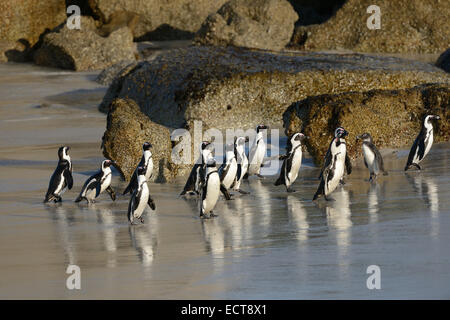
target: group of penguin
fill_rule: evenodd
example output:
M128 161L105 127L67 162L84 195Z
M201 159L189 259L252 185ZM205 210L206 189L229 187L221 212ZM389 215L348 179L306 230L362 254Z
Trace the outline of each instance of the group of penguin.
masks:
M180 195L194 194L200 197L199 205L200 217L206 219L217 216L213 212L221 192L227 201L231 199L230 189L246 195L250 193L241 189L242 181L252 175L262 178L260 171L264 164L264 156L266 152L266 145L264 141L263 131L269 128L264 125L258 125L254 142L247 158L244 144L250 140L246 137L238 137L234 139L234 143L227 144L225 158L223 163L218 169L213 154L212 142L202 141L200 157L192 169L183 190ZM345 138L349 133L342 127L338 127L326 153L323 166L319 177L320 181L318 188L313 198L314 201L323 196L325 200L334 200L328 197L340 184L344 184L343 180L345 173L351 174L352 168L351 163L346 151L346 143ZM143 146L143 155L132 176L123 194L132 193L128 208L128 219L131 224L138 220L144 222L142 215L148 204L153 211L156 207L155 203L150 194L147 182L152 175L153 169L153 163L150 143L146 142ZM302 146L308 137L302 133L298 132L291 135L288 139L286 154L279 157L283 162L279 177L275 182L276 186L285 185L287 192L296 192L291 187L297 178L302 161ZM51 178L44 202L62 202L61 196L67 188L71 189L73 185L71 158L68 154L69 147L65 146L58 149L59 163ZM111 186L111 165L115 165L113 160L104 160L99 171L87 179L76 201L86 200L90 204L103 192L107 191L113 201L117 198ZM405 168L405 172L412 167L422 170L419 163L423 160L430 150L433 143L433 127L432 120L440 120L438 115L426 115L423 120L420 131L411 148ZM381 174L387 175L381 155L368 132L357 136L357 140L362 140L362 147L364 162L370 173L369 181L373 181Z

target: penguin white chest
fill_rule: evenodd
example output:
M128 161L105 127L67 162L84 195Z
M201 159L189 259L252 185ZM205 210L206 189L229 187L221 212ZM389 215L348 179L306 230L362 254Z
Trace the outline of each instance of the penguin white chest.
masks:
M153 160L149 151L145 151L144 154L146 171L145 174L146 179L148 180L152 175L154 164L153 165Z
M294 153L292 160L292 163L291 170L288 174L289 180L292 182L297 178L299 170L301 166L302 158L302 154L301 147L299 147Z
M375 160L375 155L372 151L367 145L363 144L363 148L362 146L363 151L363 155L366 163L370 172L373 173L376 171L378 171L377 164Z
M146 207L148 202L149 192L148 186L147 183L143 183L141 186L141 195L139 200L139 204L133 214L135 218L140 218Z
M232 159L229 164L228 170L226 175L224 178L223 183L224 185L227 189L230 188L230 187L234 180L237 172L237 164L235 159Z
M105 171L105 175L103 179L104 179L102 184L101 182L101 188L100 193L104 192L110 185L111 183L112 177L111 170L110 170L106 172Z
M427 155L431 148L433 143L433 129L431 129L427 134L427 136L425 140L425 147L424 158Z
M206 190L206 196L202 204L203 209L203 213L208 213L212 211L216 204L219 196L220 190L220 180L219 176L217 172L215 172L210 174L208 180Z

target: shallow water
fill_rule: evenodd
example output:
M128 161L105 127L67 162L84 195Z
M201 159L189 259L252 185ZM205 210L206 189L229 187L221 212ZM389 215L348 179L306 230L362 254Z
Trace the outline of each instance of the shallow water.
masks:
M105 195L93 206L73 202L86 178L97 169L102 158L100 143L105 126L105 116L95 109L106 89L92 82L96 74L63 72L26 65L0 65L0 285L0 298L70 298L227 299L335 299L450 298L450 205L449 144L436 144L423 163L424 172L412 171L406 174L402 171L407 155L406 149L386 156L385 162L390 174L372 185L367 181L368 173L359 161L346 184L333 193L334 202L313 203L311 199L316 189L318 170L306 158L294 188L299 192L287 195L283 187L273 187L274 175L262 180L252 178L242 186L250 195L236 195L233 201L220 200L215 211L220 217L204 221L199 219L196 200L177 198L183 184L183 179L174 184L151 184L150 188L157 205L156 211L147 211L144 225L129 226L126 216L128 197L120 195L114 203ZM43 205L42 200L57 159L56 150L62 144L69 144L74 165L75 188L65 193L62 204ZM67 290L65 270L70 263L81 267L81 290ZM368 265L378 265L381 270L381 290L367 290ZM125 184L115 172L113 186L118 191L124 190Z

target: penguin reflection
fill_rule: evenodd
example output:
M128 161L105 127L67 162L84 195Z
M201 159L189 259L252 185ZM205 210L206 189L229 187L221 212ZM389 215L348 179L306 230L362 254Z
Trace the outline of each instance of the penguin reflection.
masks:
M370 219L370 223L376 223L378 220L379 202L378 197L378 193L380 188L378 184L370 184L368 195L368 210Z
M348 261L346 261L346 256L351 243L351 228L352 224L351 217L350 203L349 192L340 187L340 191L335 193L336 194L335 201L326 207L326 211L329 228L335 230L338 258L338 264L340 267L341 274L346 274L348 267Z
M418 174L413 177L406 173L407 178L411 182L416 193L421 197L422 197L426 205L430 210L431 215L432 219L432 228L431 233L434 237L438 235L439 225L439 208L438 187L436 183L433 178L427 177L422 176L424 175Z
M273 199L271 197L269 189L264 185L261 180L255 179L251 184L252 194L256 196L256 202L258 206L256 212L254 212L261 221L260 225L264 230L266 233L270 227L271 214L272 208L272 203Z
M138 254L138 257L144 267L150 267L153 263L155 256L158 243L157 238L157 224L156 219L147 219L152 220L142 225L135 226L129 225L129 233L132 244Z
M303 206L301 202L296 196L288 195L286 199L287 203L288 213L289 219L295 226L297 231L296 236L299 243L304 243L308 238L309 224L307 220L307 213Z
M51 219L57 224L58 237L61 242L63 248L68 259L68 264L77 264L77 255L75 241L72 235L70 230L70 226L74 223L75 209L71 208L64 207L61 203L54 205L44 207L49 211Z
M111 208L109 207L101 207L91 206L95 211L97 216L97 220L99 224L99 228L101 228L101 232L103 237L103 243L105 248L108 253L107 267L115 267L117 260L116 254L117 248L117 243L116 238L117 234L115 226L115 217Z

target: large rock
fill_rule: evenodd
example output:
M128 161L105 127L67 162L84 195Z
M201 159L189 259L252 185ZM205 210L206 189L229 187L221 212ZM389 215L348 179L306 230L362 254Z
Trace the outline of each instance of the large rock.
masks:
M178 35L184 36L195 33L209 14L216 12L227 0L198 0L194 1L190 0L154 0L150 1L132 0L89 0L92 9L102 22L109 25L112 29L114 24L123 23L122 18L124 15L120 12L125 12L136 15L138 19L133 29L134 37L143 40L153 40L152 35L158 36L158 30L164 33L172 33L175 37Z
M60 0L34 1L12 0L0 1L0 19L1 23L0 32L0 62L9 61L23 61L29 53L29 50L38 42L40 35L46 31L54 28L65 21L66 17L66 11L65 2Z
M65 25L57 30L46 35L40 48L34 54L34 60L36 64L80 71L102 69L123 60L135 60L137 50L136 45L133 41L133 37L128 27L124 27L114 31L107 37L103 37L98 34L93 18L81 16L81 30L74 29L72 30Z
M450 72L450 48L449 48L440 55L436 63L436 66L446 71L446 72Z
M330 93L341 93L351 91L365 91L373 89L386 89L409 88L419 84L435 82L450 83L450 75L440 69L429 64L394 58L386 58L355 54L335 54L301 53L294 55L259 52L236 48L208 47L193 47L173 50L150 61L144 61L130 65L115 79L105 95L101 108L105 111L109 111L112 101L117 98L127 98L135 101L146 118L141 121L151 121L169 128L193 128L195 120L201 120L204 128L215 128L219 129L236 128L246 129L254 128L259 122L282 128L282 115L291 104L311 96ZM116 140L122 137L111 135L109 139ZM131 146L124 145L124 153Z
M323 159L336 128L341 125L350 133L346 139L348 153L353 158L360 153L360 146L355 141L356 136L368 131L372 136L377 147L381 148L386 147L397 148L411 145L419 131L423 117L427 114L438 114L441 118L435 131L435 141L447 141L450 137L450 84L428 84L408 89L396 90L374 90L363 92L353 92L338 94L314 96L292 104L286 111L283 117L286 134L290 134L300 131L310 137L306 143L308 150L317 164L322 165Z
M312 50L337 49L348 49L361 52L372 52L439 53L443 51L449 46L450 32L450 6L448 1L424 0L381 0L377 1L369 0L348 0L336 13L332 18L322 24L296 28L293 38L293 43L299 45L301 49ZM367 26L367 19L372 15L366 11L370 5L376 5L380 7L381 15L381 29L370 30Z
M287 0L231 0L223 5L216 14L210 15L206 20L196 35L195 42L199 44L214 45L228 45L273 50L281 50L289 43L294 29L294 23L299 17Z
M124 177L128 180L139 162L142 155L142 144L147 141L153 145L152 151L152 155L154 163L154 174L150 180L160 182L170 181L177 174L177 166L171 163L170 159L171 147L170 131L167 128L154 123L147 118L140 112L139 108L133 100L125 99L117 99L112 102L109 114L107 120L107 129L103 137L103 148L105 157L117 161L118 168Z

